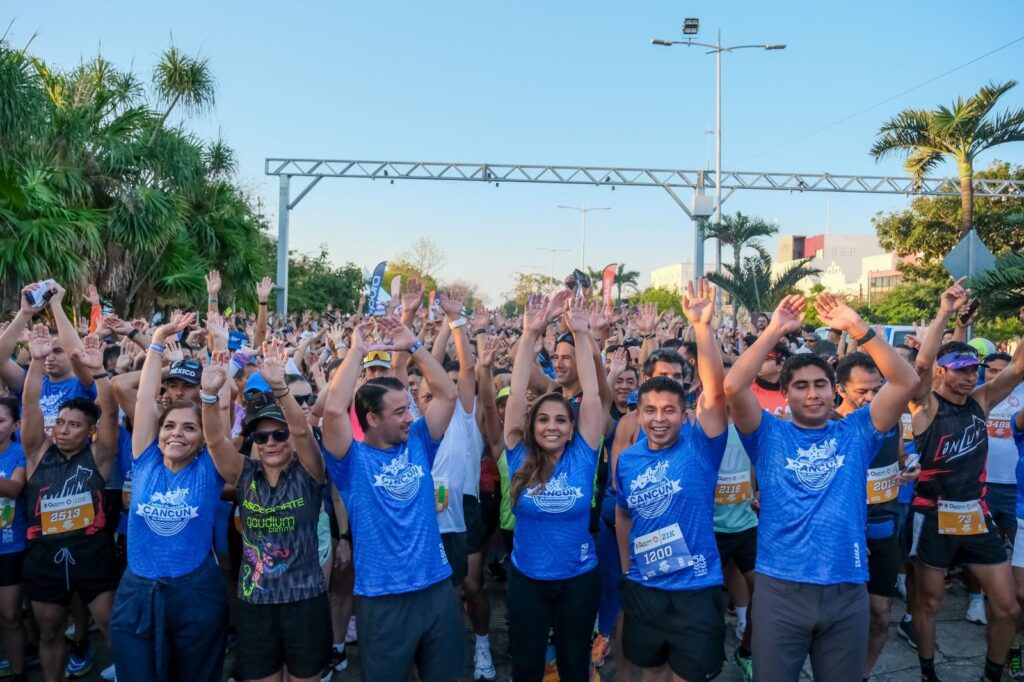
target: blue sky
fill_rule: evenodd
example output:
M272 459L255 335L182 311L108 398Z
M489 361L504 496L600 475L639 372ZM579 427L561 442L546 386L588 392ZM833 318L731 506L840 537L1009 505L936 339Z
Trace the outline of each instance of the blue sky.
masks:
M1024 3L996 0L979 13L947 0L924 2L484 2L68 2L17 0L5 3L14 22L10 40L17 47L37 33L30 50L54 65L70 66L99 52L146 75L169 42L210 59L218 84L215 110L185 123L202 136L221 136L238 151L241 182L262 197L264 209L276 226L277 179L263 175L265 157L586 164L695 169L715 162L706 131L714 126L714 57L692 48L650 46L651 37L679 39L683 17L701 18L701 39L713 43L715 28L722 27L724 44L786 43L785 52L749 50L725 55L723 62L723 169L902 175L901 161L874 162L867 154L880 122L905 106L931 107L974 92L984 82L1021 77L1024 40L897 99L805 139L794 140L1024 36ZM642 272L645 285L651 268L692 258L692 223L661 190L426 182L386 183L325 179L292 213L292 247L307 252L326 241L335 260L371 267L421 235L433 236L449 256L441 278L472 280L497 304L516 271L550 272L551 255L537 246L570 250L556 256L559 275L569 271L579 260L579 216L556 205L610 206L613 210L591 214L586 259L594 269L616 260ZM734 194L722 207L778 220L784 234L823 232L829 200L833 232L870 232L872 214L906 206L904 197L746 191ZM997 157L1024 164L1024 143L983 154L980 167ZM1004 97L1002 108L1024 106L1024 85Z

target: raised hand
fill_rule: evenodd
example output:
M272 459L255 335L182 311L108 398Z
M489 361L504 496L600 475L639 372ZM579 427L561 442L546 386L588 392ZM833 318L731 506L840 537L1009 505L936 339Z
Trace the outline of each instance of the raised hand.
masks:
M212 354L210 364L203 371L201 378L201 388L202 392L212 395L218 393L227 381L227 371L225 366L227 361L227 353L224 351L216 351Z
M311 365L309 373L310 377L317 388L318 392L324 390L327 386L327 379L323 367L318 363Z
M132 320L131 325L134 329L140 330L138 331L144 334L148 331L149 326L148 322L144 319L140 319Z
M36 289L37 284L30 284L25 286L21 289L20 302L20 312L25 313L31 316L36 314L40 310L32 306L27 296Z
M656 304L652 303L647 303L639 305L639 313L634 322L636 333L647 338L655 333L659 318Z
M629 355L625 347L620 347L615 351L613 352L609 359L608 368L608 374L614 376L622 373L626 368Z
M478 356L478 362L481 366L489 368L493 366L500 343L498 337L485 334L477 334L476 341Z
M575 292L567 289L563 289L547 299L547 308L545 314L546 320L552 320L556 319L564 313L565 303L571 298L575 297Z
M85 337L82 342L82 347L72 350L72 357L75 359L94 375L103 372L103 350L99 335L90 335Z
M482 304L478 304L474 310L471 322L472 330L476 331L486 329L490 322L490 315Z
M266 303L274 287L274 283L270 277L265 277L256 285L256 292L260 303Z
M179 361L184 360L184 354L179 343L175 340L167 340L164 355L168 362L173 363Z
M212 270L205 276L208 296L212 298L217 296L221 288L221 277L218 270Z
M380 317L375 319L378 328L385 340L384 343L373 345L369 350L383 350L393 352L410 350L417 340L415 334L399 320L393 317Z
M523 317L523 330L528 333L541 334L546 330L549 317L548 312L551 302L549 298L536 295L528 296Z
M96 306L100 305L100 300L98 291L95 285L90 283L87 288L83 299L91 305Z
M681 299L681 305L683 312L690 324L696 327L707 327L711 326L715 310L715 302L717 294L717 288L709 283L707 278L699 278L696 293L692 282L688 282L686 292Z
M156 343L163 344L170 338L176 335L194 323L196 319L195 313L182 314L179 310L172 314L171 321L157 328L153 334L152 341Z
M259 372L273 389L282 389L286 387L285 378L285 368L288 358L288 353L284 343L279 338L263 343L264 362L260 367Z
M450 322L454 322L461 318L465 301L457 297L442 292L440 296L439 304Z
M423 284L416 279L410 278L406 284L405 291L401 297L402 313L410 313L414 312L420 308L422 303L424 288Z
M579 299L575 297L570 297L565 304L565 310L563 319L568 329L572 331L574 335L581 334L589 332L590 328L589 318L586 310Z
M32 360L44 360L52 352L53 344L48 327L39 323L33 326L29 342L29 350Z
M227 349L229 332L227 323L222 315L214 313L208 315L206 323L206 329L213 339L214 343L214 349Z
M120 319L117 315L112 314L103 318L104 325L118 335L126 336L132 332L134 328L132 324Z
M120 348L120 352L116 362L115 369L118 374L130 372L134 362L134 356L132 352L130 343L123 343Z
M66 293L66 290L60 285L56 283L50 284L50 289L53 293L53 294L48 303L52 310L55 306L59 307L63 300Z
M371 320L357 325L352 330L350 341L350 352L354 353L360 358L364 357L369 351L374 332L374 324Z
M591 304L588 309L589 323L592 330L598 332L607 329L610 325L610 318L611 310L605 307L602 301L598 301Z
M844 303L831 294L823 292L816 297L814 307L823 323L831 328L846 332L864 333L866 325L857 313Z
M781 336L800 330L807 301L800 295L789 295L782 300L777 307L767 328Z
M970 290L963 287L962 284L968 278L962 277L951 286L943 292L940 298L940 313L952 314L956 312L961 306L965 304L970 297Z

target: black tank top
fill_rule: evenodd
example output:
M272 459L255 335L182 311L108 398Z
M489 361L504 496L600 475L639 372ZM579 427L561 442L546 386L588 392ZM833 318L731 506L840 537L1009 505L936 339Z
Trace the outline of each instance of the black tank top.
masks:
M933 510L938 500L960 501L981 500L984 509L984 479L988 448L986 416L981 406L971 396L963 406L952 403L933 391L933 396L939 406L930 427L922 434L914 437L916 449L920 455L922 471L915 485L913 507Z
M55 445L50 445L25 486L26 508L30 515L27 535L28 541L60 542L75 537L92 535L102 530L105 525L102 498L105 482L97 469L91 448L86 448L70 458L64 457Z

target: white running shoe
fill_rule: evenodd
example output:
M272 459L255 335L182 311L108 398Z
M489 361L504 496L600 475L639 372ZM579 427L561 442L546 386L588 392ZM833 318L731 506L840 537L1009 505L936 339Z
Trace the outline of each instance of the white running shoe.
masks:
M969 604L965 615L965 619L970 622L981 625L988 625L984 596L976 597L972 596L969 600Z
M100 673L100 677L107 682L116 682L116 673L115 666L113 664L106 668Z
M496 671L493 664L490 648L488 644L481 643L476 646L474 658L474 680L496 680Z

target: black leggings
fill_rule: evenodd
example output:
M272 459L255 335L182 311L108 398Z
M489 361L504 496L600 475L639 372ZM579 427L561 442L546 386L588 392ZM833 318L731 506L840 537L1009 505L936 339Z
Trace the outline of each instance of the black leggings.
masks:
M535 682L543 678L549 629L554 628L554 642L559 678L563 682L586 682L589 678L591 640L600 598L600 576L597 568L579 576L563 580L534 580L522 574L510 563L508 589L511 653L513 672L513 682Z

